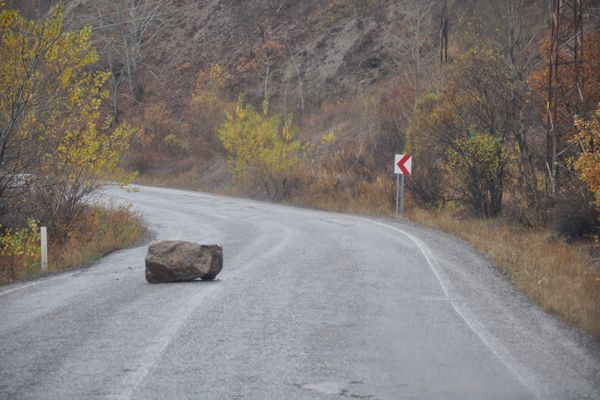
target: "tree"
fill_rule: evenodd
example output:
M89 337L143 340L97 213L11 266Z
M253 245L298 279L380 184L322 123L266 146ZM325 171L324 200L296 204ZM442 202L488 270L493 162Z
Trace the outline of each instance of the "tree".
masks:
M224 147L229 154L229 165L235 180L240 182L250 175L256 177L263 186L268 196L274 201L280 200L289 194L289 174L301 163L300 154L304 148L303 144L295 138L298 130L292 125L292 118L291 114L285 117L280 114L269 115L268 102L264 102L262 112L257 112L252 105L246 103L240 98L235 109L232 113L226 111L226 119L219 129L218 135Z
M214 64L201 70L197 75L196 82L191 98L188 109L188 113L192 131L193 141L193 147L195 147L195 154L201 154L208 159L216 152L223 152L222 148L217 136L217 131L224 119L224 110L230 110L233 106L232 102L228 101L226 94L226 87L229 82L231 77L224 67L218 64Z
M407 131L407 136L413 138L411 145L411 150L423 165L428 165L428 168L416 168L413 172L414 179L410 179L410 188L425 205L433 206L444 197L444 177L441 162L447 155L447 148L441 145L435 133L441 120L434 113L440 113L440 94L428 93L418 99L416 110L411 119Z
M444 164L449 180L449 190L456 192L460 200L470 205L476 214L481 217L493 217L501 211L505 170L508 158L506 149L499 139L488 134L481 134L477 133L468 138L461 138L456 140L454 147L448 150L448 157Z
M74 32L62 32L62 9L58 6L46 19L27 21L15 10L9 9L0 2L0 82L3 90L0 96L0 208L0 216L7 212L11 200L34 188L44 199L40 212L53 221L62 217L64 223L75 217L82 200L98 188L98 179L120 174L119 159L135 130L125 124L110 130L111 120L102 117L101 108L108 95L104 87L110 73L106 71L96 71L92 68L99 58L91 40L91 29L87 28Z
M137 102L143 99L145 84L145 76L147 71L146 60L150 52L156 52L156 39L159 34L170 27L180 22L184 16L168 14L164 6L165 0L127 0L116 2L97 2L96 10L100 24L95 28L103 32L100 36L100 47L112 73L110 80L111 91L113 95L110 100L112 113L118 120L119 114L119 97L125 97ZM119 88L124 81L127 90L119 92Z
M539 195L537 174L535 162L535 154L532 144L531 132L533 124L532 119L527 117L534 112L529 99L532 92L527 80L535 65L537 54L536 47L543 32L545 11L542 0L500 0L493 2L480 4L482 14L488 16L490 43L502 56L507 68L510 82L515 128L513 133L517 146L518 153L521 159L518 166L520 172L519 177L528 206L539 207Z
M449 15L448 9L447 0L443 0L442 10L440 17L440 29L439 33L440 41L440 63L448 63L449 31Z
M489 165L494 160L501 165L502 155L515 129L509 74L500 54L490 49L477 48L468 51L458 57L448 70L447 79L440 93L426 96L422 99L411 121L409 132L414 139L414 148L416 156L431 160L434 168L441 168L440 161L446 161L446 166L450 157L471 158L471 167L475 172L479 171L481 165ZM460 191L458 198L473 206L476 214L483 216L494 216L501 210L503 197L505 168L497 168L493 185L483 182L479 182L483 187L494 188L487 191L491 199L487 204L481 201L483 195L474 197L469 185L457 185L447 193L454 197ZM496 159L487 154L481 161L477 152L492 148L488 135L498 145ZM485 179L489 182L489 177L480 173L473 173L473 179ZM473 137L480 133L484 135L483 139L472 141ZM468 169L466 165L454 165L455 169ZM439 175L429 171L429 179Z
M39 121L50 118L51 110L60 107L60 98L66 96L68 92L53 83L60 82L61 71L55 63L46 61L56 58L54 48L60 46L61 21L56 15L40 23L27 22L16 10L9 9L0 1L0 63L0 80L3 89L0 98L0 198L4 204L0 208L0 215L7 212L5 200L21 194L28 189L28 179L23 179L22 173L29 170L39 159L40 155L36 150L43 144L38 139L37 133L43 129ZM77 38L72 36L66 40L74 46Z
M258 62L264 66L263 89L263 98L267 99L270 97L269 86L270 80L272 75L275 71L273 67L277 58L281 56L285 48L281 42L273 39L273 32L269 24L265 29L259 23L257 25L260 31L261 41L258 45L254 47L253 52Z
M575 168L580 174L581 179L585 182L590 191L594 194L595 198L596 208L600 211L600 105L599 103L595 113L589 120L585 120L578 117L575 118L575 125L578 132L572 141L581 148L581 152L575 163Z
M305 105L304 84L306 72L303 64L301 52L296 43L295 47L297 52L296 56L288 42L287 46L291 61L296 73L298 86L298 92L300 99L300 104L303 115L305 111ZM287 103L287 96L285 100Z
M552 197L557 194L572 175L570 170L569 159L577 155L577 148L572 139L577 133L573 123L576 116L589 119L600 99L600 41L600 32L586 32L583 36L581 45L577 53L578 61L574 62L570 46L559 47L558 51L550 52L552 44L549 36L544 40L541 51L546 58L546 64L534 71L529 78L539 114L546 121L544 127L549 133L546 138L546 160L545 171L547 175L548 196ZM547 100L549 89L551 91L552 103ZM554 54L550 59L549 54Z
M396 131L397 141L404 142L405 151L409 149L411 144L410 132L404 129L410 117L416 110L419 98L426 92L431 81L429 74L435 59L435 46L432 39L433 33L431 26L431 15L435 4L435 0L407 0L404 9L405 14L397 35L391 35L390 44L386 46L390 53L391 58L394 62L398 71L402 71L398 78L397 86L391 95L385 96L384 105L386 109L392 110L390 118Z

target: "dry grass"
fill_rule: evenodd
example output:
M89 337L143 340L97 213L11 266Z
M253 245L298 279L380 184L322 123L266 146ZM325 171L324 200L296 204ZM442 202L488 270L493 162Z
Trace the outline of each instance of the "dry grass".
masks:
M511 227L506 221L498 220L461 219L450 211L429 211L414 209L409 214L409 218L421 224L455 234L472 244L475 248L488 257L500 270L504 272L517 288L524 292L534 301L547 310L558 315L564 320L596 334L600 336L600 268L592 266L590 244L578 244L570 245L560 241L548 242L550 231L530 231Z
M358 214L384 216L393 216L392 209L393 198L389 194L392 190L392 184L387 180L378 177L371 182L359 181L351 185L344 187L333 187L325 189L318 187L318 183L310 186L305 190L297 193L287 202L292 205L307 206L327 211L344 212Z
M156 170L146 173L140 175L135 179L135 183L142 185L165 187L169 187L179 189L195 190L201 187L202 168L195 166L183 172L178 171L174 172L166 170Z
M86 265L98 258L112 251L129 247L141 242L145 234L145 230L142 220L128 209L122 208L112 210L103 208L89 208L79 220L78 224L65 229L66 233L61 238L49 231L49 260L48 273L54 273ZM39 264L39 258L35 264L29 265L14 258L9 261L13 263L14 277L0 274L0 285L37 277L42 275Z

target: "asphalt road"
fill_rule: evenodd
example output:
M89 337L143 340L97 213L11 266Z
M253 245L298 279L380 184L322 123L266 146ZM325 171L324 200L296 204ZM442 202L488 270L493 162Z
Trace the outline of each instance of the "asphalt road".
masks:
M139 193L110 190L112 196L133 205L144 216L157 239L179 239L224 245L225 266L217 281L150 285L144 279L145 246L111 254L89 268L0 289L0 399L328 399L343 398L376 399L541 399L600 399L600 342L559 322L530 303L507 283L506 279L470 248L454 237L408 223L315 211L191 192L143 187Z

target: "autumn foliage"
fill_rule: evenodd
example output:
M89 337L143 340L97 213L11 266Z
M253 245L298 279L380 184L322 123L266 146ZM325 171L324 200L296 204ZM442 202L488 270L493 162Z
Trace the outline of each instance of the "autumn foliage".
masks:
M577 135L571 140L574 144L580 146L581 152L575 163L575 169L581 174L581 178L586 184L590 191L594 193L596 206L600 211L600 103L594 114L588 121L580 118L575 118L575 124L578 130Z
M261 112L256 111L252 105L245 102L240 97L233 113L226 112L226 119L219 129L218 134L223 146L229 154L229 165L234 177L239 183L250 177L258 180L263 186L269 197L273 200L281 200L289 194L289 178L300 164L302 152L304 146L296 137L298 129L293 126L291 115L270 114L268 103L265 99Z
M2 226L0 252L4 257L29 256L28 250L20 254L10 249L26 248L35 234L32 219L39 221L50 228L52 235L65 237L71 224L87 209L85 202L101 185L101 180L128 181L133 175L120 168L120 160L136 130L127 124L116 125L102 108L109 95L106 84L111 73L95 67L100 58L92 43L92 32L90 28L64 33L61 7L55 7L49 17L39 20L26 20L19 13L0 2L0 83L2 90L0 97L0 221Z

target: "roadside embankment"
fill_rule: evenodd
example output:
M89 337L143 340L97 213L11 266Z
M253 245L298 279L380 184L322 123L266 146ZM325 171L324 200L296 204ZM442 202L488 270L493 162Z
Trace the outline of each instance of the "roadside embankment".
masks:
M87 265L102 256L113 251L134 246L142 241L146 232L142 219L130 210L126 208L117 208L113 209L97 207L88 207L75 222L68 226L57 228L49 231L48 245L48 271L42 271L40 267L39 236L37 224L30 225L29 229L13 232L9 238L5 231L2 238L5 242L4 252L0 257L0 284L12 283ZM11 250L7 251L10 244Z
M600 336L600 267L592 258L592 247L590 243L577 243L569 244L559 240L549 241L550 231L540 230L529 230L512 226L502 219L461 219L449 211L432 211L420 209L413 209L407 214L408 218L420 224L454 234L468 242L481 253L489 258L508 278L517 288L527 294L532 301L566 321Z

